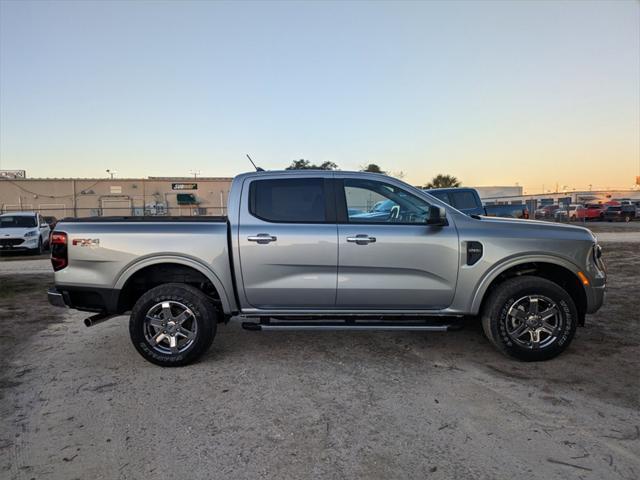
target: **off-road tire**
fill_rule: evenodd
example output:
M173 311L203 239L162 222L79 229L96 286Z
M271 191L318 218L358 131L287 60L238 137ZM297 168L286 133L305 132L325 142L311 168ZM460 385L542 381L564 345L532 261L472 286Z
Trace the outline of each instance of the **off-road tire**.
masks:
M525 361L541 361L553 358L563 352L570 344L575 334L578 320L578 311L572 298L564 289L554 282L543 278L532 276L520 276L515 278L511 278L496 286L487 299L483 307L482 316L482 324L486 337L496 348L506 355ZM535 350L526 348L514 342L509 336L506 329L508 312L512 305L519 299L530 295L541 295L550 299L556 304L562 321L562 325L554 342L546 346Z
M138 352L147 360L155 364L167 367L175 367L187 365L197 360L209 349L215 336L217 324L217 315L213 304L203 292L187 284L175 283L169 283L153 288L140 297L134 306L130 317L129 328L131 341ZM186 305L193 313L198 326L194 341L185 351L174 353L164 354L156 351L145 337L145 318L150 308L164 301L174 301Z

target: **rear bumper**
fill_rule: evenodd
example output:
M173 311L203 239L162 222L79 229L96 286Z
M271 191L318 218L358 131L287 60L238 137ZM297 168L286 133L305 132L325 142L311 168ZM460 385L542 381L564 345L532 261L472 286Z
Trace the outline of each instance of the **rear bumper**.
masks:
M49 303L54 306L59 307L66 307L68 306L64 298L62 293L58 291L55 287L53 287L48 289L47 295Z
M120 290L97 288L89 289L82 287L58 285L49 289L47 293L49 304L59 307L67 307L78 310L90 312L114 314L121 313L118 307L118 303Z

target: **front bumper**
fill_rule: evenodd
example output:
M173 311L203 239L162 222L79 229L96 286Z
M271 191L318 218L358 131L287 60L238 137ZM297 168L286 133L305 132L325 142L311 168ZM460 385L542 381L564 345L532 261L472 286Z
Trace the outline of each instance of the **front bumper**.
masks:
M29 239L15 238L4 238L0 240L0 251L20 251L33 250L38 248L38 238L34 239L28 238Z
M606 294L606 285L604 284L597 286L591 286L586 289L587 303L586 314L592 314L598 311L602 306L604 302Z

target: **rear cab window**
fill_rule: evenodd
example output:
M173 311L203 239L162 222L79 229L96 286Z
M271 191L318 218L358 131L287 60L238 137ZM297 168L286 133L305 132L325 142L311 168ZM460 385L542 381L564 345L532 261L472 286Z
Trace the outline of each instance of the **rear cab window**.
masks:
M261 179L252 181L250 185L249 198L249 212L255 217L268 222L281 223L325 223L333 220L335 216L335 208L328 204L328 199L334 194L326 195L329 187L327 179L321 178L285 178L283 179Z
M441 191L433 190L428 192L429 194L446 203L449 205L452 205L452 202L447 192L445 191Z
M481 207L473 192L469 191L456 191L448 193L453 199L453 206L460 210L468 210Z

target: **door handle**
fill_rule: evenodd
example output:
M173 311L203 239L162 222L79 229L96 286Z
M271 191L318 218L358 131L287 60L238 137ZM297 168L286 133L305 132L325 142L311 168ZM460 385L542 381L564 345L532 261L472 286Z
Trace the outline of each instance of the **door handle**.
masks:
M370 243L375 243L377 238L373 237L368 236L370 235L364 234L359 234L354 237L347 237L347 242L354 243L358 245L366 245Z
M266 233L261 233L254 236L249 236L248 235L247 240L252 242L256 242L259 244L267 244L271 242L275 242L277 239L277 237Z

